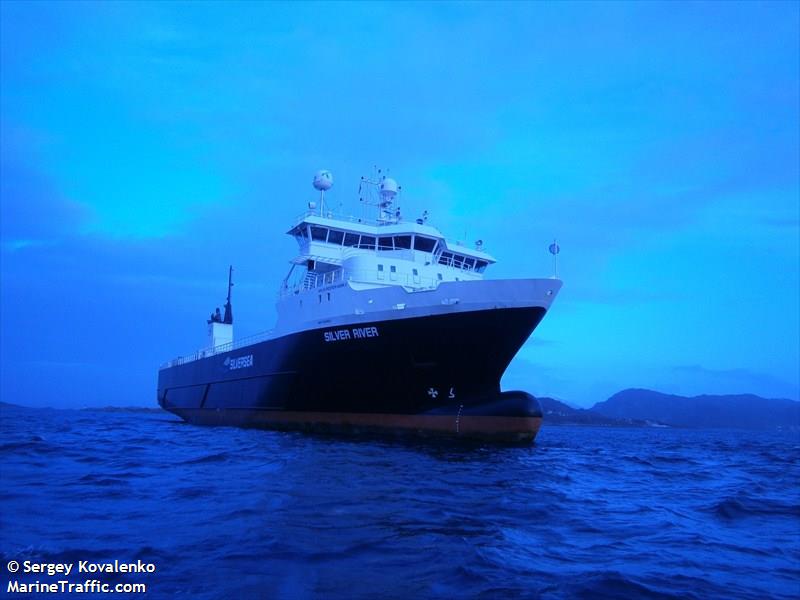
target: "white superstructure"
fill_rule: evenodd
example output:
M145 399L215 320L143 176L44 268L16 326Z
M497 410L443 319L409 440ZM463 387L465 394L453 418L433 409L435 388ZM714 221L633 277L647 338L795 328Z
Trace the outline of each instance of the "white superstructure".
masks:
M371 204L377 208L377 218L371 219L338 215L324 209L324 193L332 186L332 177L328 171L320 171L314 179L314 187L321 191L320 204L309 203L309 210L298 217L288 233L298 241L299 253L291 262L291 269L281 285L278 306L278 330L292 329L320 318L363 313L378 306L369 306L360 310L351 292L379 291L388 288L400 288L406 294L437 290L443 283L481 281L486 270L496 260L482 249L482 241L477 241L473 249L447 240L439 230L427 223L427 210L420 219L406 222L392 205L401 188L394 179L383 177L372 181L362 178L362 188L375 188L377 198ZM370 305L385 294L374 293Z
M216 344L227 331L212 331L212 345L190 357L183 357L169 363L181 362L313 328L498 308L549 307L562 284L556 279L483 280L486 270L497 261L483 249L483 241L477 240L472 247L449 240L436 228L427 223L427 212L412 221L405 221L393 203L402 189L395 180L384 176L370 180L362 177L362 203L375 208L374 218L345 216L333 213L326 206L325 194L333 186L333 175L323 169L314 176L313 187L321 193L318 202L309 202L307 211L300 215L288 232L298 242L298 253L291 261L289 272L281 283L277 305L278 318L274 329L248 338Z

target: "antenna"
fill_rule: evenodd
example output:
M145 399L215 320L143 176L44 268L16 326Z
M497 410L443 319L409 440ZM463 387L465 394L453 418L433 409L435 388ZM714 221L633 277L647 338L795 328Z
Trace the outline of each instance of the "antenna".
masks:
M359 188L359 200L366 206L373 206L377 208L377 220L379 224L396 223L401 221L400 206L392 206L403 189L395 179L388 177L389 169L381 169L376 166L371 179L363 175Z
M229 276L228 287L227 300L225 306L225 311L223 321L223 323L228 324L233 324L233 318L231 302L231 290L233 286L232 277L233 268L231 264L229 267Z
M549 251L553 256L553 278L556 279L557 277L557 256L560 251L560 247L558 244L556 239L554 239L553 243L549 245Z
M324 216L324 193L332 187L334 180L331 172L323 169L316 173L313 180L313 187L320 191L320 216Z

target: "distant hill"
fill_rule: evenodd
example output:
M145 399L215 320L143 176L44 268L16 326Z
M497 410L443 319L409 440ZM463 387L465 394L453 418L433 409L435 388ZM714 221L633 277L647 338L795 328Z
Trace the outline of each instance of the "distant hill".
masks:
M0 401L0 408L22 408L22 406L16 404Z
M132 412L155 413L161 413L166 411L159 407L142 407L132 406L124 407L106 406L104 407L85 407L74 409L67 408L61 410L76 410L96 412ZM51 407L33 407L9 403L0 401L0 409L7 408L42 410L43 408L47 409L51 409Z
M784 399L768 399L749 394L737 395L704 395L692 397L677 396L646 389L628 389L613 395L607 400L596 404L590 411L614 419L637 419L661 422L672 426L694 428L736 428L761 430L782 429L800 431L800 402Z
M564 403L549 397L540 397L539 400L543 413L544 424L575 424L605 426L651 426L656 425L645 420L622 417L612 417L590 410L573 408Z
M162 408L158 407L120 406L122 407L112 406L107 406L103 407L84 407L79 410L94 412L126 412L149 413L160 413L165 412Z

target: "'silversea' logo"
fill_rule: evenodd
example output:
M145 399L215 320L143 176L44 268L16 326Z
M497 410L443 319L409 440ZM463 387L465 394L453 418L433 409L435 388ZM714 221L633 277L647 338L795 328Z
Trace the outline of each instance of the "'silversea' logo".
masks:
M253 355L252 354L235 358L227 357L222 364L230 370L234 370L253 366L254 360Z

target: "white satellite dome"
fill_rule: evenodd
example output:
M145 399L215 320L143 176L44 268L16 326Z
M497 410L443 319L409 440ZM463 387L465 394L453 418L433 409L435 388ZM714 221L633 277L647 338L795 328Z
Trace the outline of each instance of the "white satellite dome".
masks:
M329 190L332 186L334 181L333 176L331 172L327 170L320 170L315 174L313 182L313 187L318 190L323 191Z
M391 200L397 195L399 188L398 184L394 179L390 178L385 178L381 181L380 188L380 192L381 196L385 199Z

